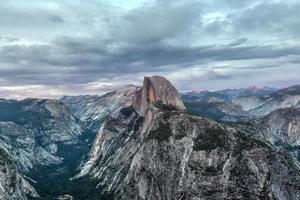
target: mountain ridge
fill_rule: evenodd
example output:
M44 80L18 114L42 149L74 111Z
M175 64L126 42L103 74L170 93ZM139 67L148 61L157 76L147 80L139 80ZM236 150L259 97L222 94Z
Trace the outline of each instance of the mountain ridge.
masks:
M147 199L187 199L196 198L233 199L238 197L256 199L277 199L275 198L290 199L299 198L300 193L297 189L298 169L291 160L285 158L286 154L280 154L267 144L234 128L223 125L208 119L191 115L185 112L183 108L173 104L168 105L161 101L154 98L155 91L150 91L145 96L153 101L137 101L141 106L131 106L123 108L116 117L108 117L100 128L90 153L89 158L81 168L81 172L75 178L90 177L98 182L95 188L102 188L98 195L108 195L116 199L134 199L138 198ZM292 185L293 191L286 191L285 181L278 175L281 168L289 168L284 173L291 173L297 175L293 177L286 176ZM212 185L219 185L220 190L214 190ZM142 105L146 105L141 112L137 111ZM280 165L277 159L286 161ZM269 166L265 168L260 165L262 161L266 162L262 166ZM251 179L260 182L257 186ZM192 188L194 187L201 188L201 192ZM282 198L282 192L287 196ZM239 174L234 173L239 170ZM273 188L280 188L279 190Z
M207 118L191 114L189 105L170 82L162 76L144 77L143 86L129 85L101 96L89 95L73 97L66 96L58 100L29 98L21 101L11 100L0 100L0 107L4 112L0 113L0 148L9 150L12 163L9 167L22 176L28 177L28 194L39 195L41 199L65 198L88 199L183 199L201 198L228 199L244 198L259 199L300 199L300 172L294 160L297 151L290 151L285 145L279 146L270 140L260 123L252 124L251 128L257 127L263 132L251 132L246 127L231 126L216 122ZM190 99L192 103L211 103L208 113L216 106L229 117L235 117L237 125L242 119L260 120L248 116L245 111L241 111L242 107L231 102L234 98L225 95L206 92L199 99ZM59 163L33 162L37 158L44 158L46 152L61 159ZM18 189L22 199L26 199L26 191ZM291 115L288 109L285 113L295 119L297 112ZM8 179L16 179L9 174L3 174ZM295 90L289 90L288 95L295 94ZM21 188L21 185L14 185L13 188ZM279 121L286 117L279 116ZM264 97L252 96L259 99ZM286 97L283 91L281 96ZM0 180L0 185L5 185ZM297 129L293 129L297 135Z

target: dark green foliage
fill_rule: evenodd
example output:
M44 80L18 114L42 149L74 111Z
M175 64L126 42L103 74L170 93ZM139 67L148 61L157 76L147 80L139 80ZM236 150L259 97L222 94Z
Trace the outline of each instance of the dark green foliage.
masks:
M161 141L167 141L172 135L172 131L169 124L167 123L163 123L165 122L160 121L158 126L157 129L153 130L150 131L148 137L147 135L147 139L153 139Z
M272 172L268 171L267 176L264 182L264 185L261 192L260 191L259 199L262 200L271 200L275 198L272 198L272 192L270 191L270 187L268 187L270 181L271 173Z
M11 158L4 149L0 148L0 165L11 164L13 164L13 162Z
M176 130L175 139L177 140L179 140L187 135L185 134L190 130L187 130L187 128L183 123L185 122L179 122L176 126Z
M229 139L225 130L220 127L207 127L205 130L201 131L200 132L194 142L194 147L193 147L195 151L206 150L212 150L218 148L229 149L229 143L230 143Z
M194 115L203 116L217 121L221 121L222 118L228 115L224 114L226 113L221 112L217 109L217 105L212 103L202 102L190 102L184 101L184 105L185 105L188 112Z
M50 118L51 116L49 112L45 109L40 112L38 112L30 110L26 110L24 109L25 107L30 105L32 100L14 101L16 100L8 100L4 101L0 101L0 111L1 109L0 116L0 121L11 121L17 124L22 125L29 124L32 126L37 126L41 124L45 118Z
M211 199L212 200L213 198L214 194L215 195L218 193L222 193L222 189L220 188L215 187L213 188L207 189L203 191L203 195L205 195L211 197L212 197ZM205 189L204 187L203 189Z
M59 196L63 195L68 194L72 196L77 200L96 200L100 199L100 190L96 189L97 182L88 178L77 179L73 181L69 179L73 177L79 172L76 169L80 163L84 159L83 155L87 155L90 146L82 141L85 139L91 139L94 137L94 133L87 131L82 137L78 144L71 145L67 145L62 143L58 143L58 156L64 158L63 164L58 165L42 166L38 166L31 170L27 175L37 182L35 183L31 183L35 188L41 197L40 199L51 200Z
M242 132L237 132L236 135L237 133L238 142L236 146L234 151L235 153L239 153L243 150L250 150L256 148L265 148L270 149L270 146L269 146L264 142L255 137L256 136L250 135L246 135L246 133Z
M238 162L241 164L236 166L230 171L230 176L229 180L235 183L236 184L232 187L228 188L228 193L229 197L234 197L232 198L239 196L243 198L241 199L249 199L249 197L253 197L254 195L250 188L248 187L250 184L257 183L257 178L256 178L254 173L248 168L247 161L243 159L240 158Z
M277 99L283 99L288 95L292 96L299 95L300 93L300 85L295 85L293 86L279 90L270 94L271 97Z
M219 169L214 167L215 166L208 166L210 167L206 167L204 171L205 171L205 175L210 176L214 176L218 174L219 173Z
M153 104L158 107L159 107L161 111L175 111L179 109L177 107L173 105L168 105L161 102L163 101L158 101L156 102L152 102L152 104Z
M135 112L134 108L131 106L127 107L126 107L120 110L120 114L124 116L124 117L128 117L133 113Z
M197 101L205 99L214 98L225 100L227 101L231 99L232 98L228 95L216 92L204 91L200 92L202 93L190 94L185 94L181 95L182 100L185 101L189 101L189 102L193 101Z

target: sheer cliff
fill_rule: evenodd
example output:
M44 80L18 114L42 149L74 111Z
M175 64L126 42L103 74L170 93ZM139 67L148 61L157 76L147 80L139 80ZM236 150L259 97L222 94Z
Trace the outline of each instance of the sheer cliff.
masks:
M186 113L176 90L172 87L164 91L151 86L146 78L142 89L135 97L132 105L121 109L117 116L107 118L101 127L95 140L88 159L81 167L81 171L75 178L91 177L96 183L96 187L99 191L99 196L104 195L116 199L288 199L300 199L300 178L299 170L287 152L278 151L266 142L239 130L202 117L197 117ZM155 95L165 93L171 94L163 96ZM162 82L157 85L170 84Z

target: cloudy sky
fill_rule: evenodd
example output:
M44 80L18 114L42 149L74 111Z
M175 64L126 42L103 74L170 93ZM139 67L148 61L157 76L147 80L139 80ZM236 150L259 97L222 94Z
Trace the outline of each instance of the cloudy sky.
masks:
M99 94L119 88L129 83L140 84L144 75L163 75L172 81L180 91L247 87L253 85L282 87L300 83L300 0L176 0L116 0L112 1L108 0L10 0L0 2L0 97L11 98L39 97L52 98L64 95L89 94Z

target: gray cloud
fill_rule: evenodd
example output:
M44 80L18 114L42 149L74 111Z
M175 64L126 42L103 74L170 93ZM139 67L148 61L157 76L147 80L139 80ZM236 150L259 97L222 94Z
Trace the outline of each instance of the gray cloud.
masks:
M124 21L116 27L117 31L113 29L113 36L122 39L128 40L129 42L140 43L140 42L145 43L145 42L150 43L182 35L186 35L190 33L190 29L201 17L201 4L193 2L194 3L189 3L176 5L164 4L159 7L154 6L138 8L131 11L123 16Z
M228 17L232 18L233 25L240 29L247 31L258 31L265 32L268 34L276 34L281 33L285 34L290 33L295 34L299 36L300 32L300 17L299 8L300 10L300 3L286 4L288 3L271 3L269 4L261 4L254 7L246 10L235 15L230 16Z
M82 93L103 92L129 82L137 83L142 75L157 74L166 75L175 82L180 89L188 90L194 88L198 83L211 89L224 86L221 82L229 82L238 85L247 85L246 75L254 79L248 79L249 84L255 81L268 84L284 83L284 76L277 71L287 67L294 69L300 63L298 58L300 53L299 41L300 21L299 11L300 4L295 1L240 1L210 1L204 2L183 0L174 2L169 0L155 1L147 5L145 1L126 3L120 5L107 1L99 1L89 0L84 3L64 1L37 1L26 4L18 0L0 3L0 60L0 96L8 96L7 86L14 86L22 89L13 92L20 96L26 95L21 86L38 86L39 90L48 88L54 91L53 96L65 93L71 94ZM270 75L267 81L263 81L263 76L256 75L259 70L269 70ZM176 73L190 69L198 71L192 78L188 75ZM100 81L102 86L96 87L90 85Z
M218 46L206 46L193 48L189 47L173 47L160 45L131 46L126 48L120 49L116 52L111 52L102 47L97 45L86 43L85 39L81 44L77 38L75 44L68 39L66 42L54 43L51 45L33 45L31 46L11 45L0 48L0 58L3 64L11 67L0 69L1 74L9 82L29 83L36 84L42 82L49 84L76 83L87 83L95 80L103 74L107 76L140 72L167 72L198 63L207 64L213 60L218 61L243 60L276 58L300 54L300 47L252 46L234 47L237 45L232 45L228 47Z
M224 31L228 33L243 34L256 34L261 36L268 40L271 37L286 37L295 36L299 37L300 31L300 13L299 15L300 4L299 2L279 1L274 2L270 1L265 3L257 3L252 6L242 9L226 13L226 17L222 19L217 19L209 24L208 24L206 28L208 32L212 32L218 34L222 33L219 31ZM266 35L270 36L267 39Z
M19 39L15 37L7 36L1 36L0 34L0 42L9 43L19 41Z
M51 22L56 23L64 23L65 22L64 19L57 15L49 15L48 17Z
M240 38L228 44L227 46L232 47L241 45L247 42L249 40L246 38Z

